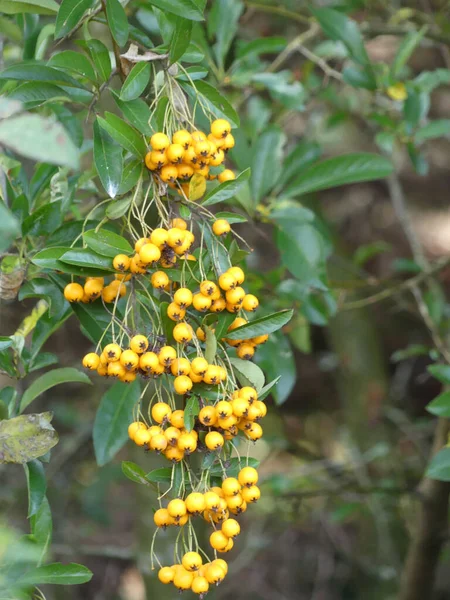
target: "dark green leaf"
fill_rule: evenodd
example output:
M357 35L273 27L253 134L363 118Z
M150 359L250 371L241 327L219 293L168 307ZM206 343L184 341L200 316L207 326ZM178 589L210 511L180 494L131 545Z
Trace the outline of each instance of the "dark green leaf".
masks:
M94 124L94 161L97 172L104 188L110 197L114 198L118 191L121 182L122 174L122 148L116 144L109 134L104 129L100 127L97 121Z
M217 88L204 81L197 81L194 87L188 83L182 83L183 87L192 98L196 99L199 94L202 100L216 117L227 119L233 127L239 127L239 116L229 102L217 89Z
M120 0L106 0L106 14L109 27L112 35L120 48L125 45L128 39L129 33L129 29L127 17L124 9L119 1Z
M254 458L231 458L225 462L225 469L229 477L236 477L241 469L247 466L258 468L260 461ZM210 476L222 477L223 473L222 465L219 463L212 466L210 470Z
M103 396L98 410L96 414L93 431L93 437L96 460L98 465L102 466L109 462L122 447L126 442L128 438L127 428L132 419L133 408L138 401L140 396L140 383L137 378L133 383L129 384L118 382L113 385Z
M278 376L272 381L263 387L258 394L258 400L262 401L263 400L268 396L277 385L279 381L281 378L281 376Z
M132 481L145 485L148 485L148 481L146 479L146 475L144 470L136 464L132 462L128 461L122 461L122 471L125 476Z
M247 339L271 333L278 330L290 321L293 315L293 310L290 309L271 314L250 322L227 333L227 338L235 340L243 339Z
M450 447L445 447L435 454L431 460L427 468L426 475L427 477L441 481L450 481Z
M125 101L121 100L116 92L112 91L113 98L127 120L143 134L148 135L152 135L152 130L149 124L150 116L150 111L149 107L143 99L137 98L133 100Z
M343 69L342 75L345 82L352 86L356 88L361 88L371 90L376 90L377 86L376 80L373 76L372 72L366 68L355 66L348 66Z
M152 483L166 483L171 481L172 475L172 467L166 468L160 468L152 471L146 474L145 477L146 480Z
M26 13L48 15L52 15L56 14L59 8L58 4L53 0L2 0L1 7L2 12L6 14L17 14Z
M418 31L411 31L404 37L397 51L391 67L391 75L393 79L397 78L415 50L422 40L428 28L424 27Z
M237 52L238 60L252 56L264 54L277 54L283 50L287 46L287 41L285 37L266 37L254 39L242 45Z
M118 219L125 215L128 211L132 201L132 197L128 197L120 200L113 201L109 204L108 204L105 212L107 217L112 220Z
M250 177L250 169L248 168L237 176L236 179L224 182L219 185L208 193L202 203L203 206L209 206L221 202L223 202L233 197L242 186Z
M108 326L111 319L110 315L101 303L96 302L92 304L87 305L83 303L74 304L70 305L79 320L83 330L83 333L90 339L92 343L97 344L101 338L104 344L109 343L113 339L109 332L102 338L105 330Z
M23 235L39 236L50 233L58 228L62 224L61 203L60 201L43 205L25 219L22 225L22 231Z
M105 111L106 120L99 116L97 116L97 120L101 127L108 132L111 137L123 147L134 155L144 158L147 151L147 147L141 134L138 133L134 128L114 114Z
M4 336L0 336L0 351L2 351L12 346L13 341L11 337Z
M217 277L226 271L231 267L231 261L227 250L221 242L211 232L208 226L205 225L202 229L205 243Z
M52 535L52 521L51 510L47 498L44 497L40 508L36 514L30 517L30 525L33 538L35 542L39 545L42 559L45 557L51 541Z
M317 143L308 141L301 141L296 145L294 149L286 158L283 163L282 169L276 185L282 186L286 185L290 180L297 176L318 159L322 152L320 147Z
M255 203L258 203L274 186L282 171L282 149L286 138L284 133L277 127L273 126L264 131L257 141L253 150L252 171L250 183L251 190Z
M76 266L72 264L65 263L60 260L63 255L72 250L66 247L52 247L38 252L31 261L42 269L47 269L59 271L70 274L84 276L101 276L105 274L105 272L113 272L112 265L110 263L107 269L102 266L98 266L95 268L90 268L83 266Z
M354 60L362 65L367 67L370 63L364 44L364 42L357 23L342 13L330 8L317 8L311 10L325 33L331 39L337 41L341 41L346 47L350 55Z
M24 573L21 577L20 582L21 586L34 586L43 584L66 585L73 585L85 583L91 580L93 574L88 568L82 565L74 563L67 564L57 563L53 563L38 567Z
M43 162L76 168L79 166L79 151L61 124L53 119L43 117L37 114L23 114L0 122L0 143L12 149L16 152L26 157Z
M443 384L450 385L450 365L436 364L428 367L428 370L431 374L434 377Z
M71 98L71 94L61 87L53 84L47 83L30 82L17 86L13 91L9 93L9 98L22 102L24 108L35 108L44 103L50 100L54 101L56 100L69 101Z
M271 388L270 392L276 404L280 405L287 400L294 387L296 380L296 366L294 356L287 337L279 334L275 334L263 345L259 347L256 355L256 359L268 377L272 380L277 379L277 383Z
M53 55L49 61L49 65L62 69L67 69L76 73L92 81L96 81L96 75L91 62L84 54L70 50L66 50Z
M76 27L81 20L84 14L94 4L93 0L63 0L61 2L56 20L55 31L55 39L59 39L63 37Z
M63 305L65 301L58 286L48 279L36 277L27 281L21 286L18 297L21 300L32 297L36 297L45 299L49 305L49 310L50 314L60 314L63 308Z
M61 262L71 265L101 269L105 271L113 272L112 260L109 258L98 254L89 249L83 248L75 248L64 253L60 258Z
M218 65L222 68L232 42L237 32L239 19L244 9L243 1L237 0L216 0L212 5L207 22L209 37L216 37L216 42L213 49L216 56Z
M108 81L112 71L111 61L108 49L106 47L100 40L95 39L91 39L86 42L93 62L101 81L104 82Z
M24 393L20 402L20 412L23 412L31 403L37 397L49 389L59 384L71 382L90 384L91 382L88 376L84 373L72 367L66 367L52 370L37 378L28 388Z
M125 102L137 99L143 93L149 82L150 78L151 68L149 62L139 62L133 67L122 86L120 93L120 100Z
M144 164L142 160L134 159L126 163L123 169L122 180L118 191L118 195L122 195L130 191L137 183L139 179L143 174L144 168ZM113 209L109 206L113 206L113 203L107 205L106 213L109 218L113 218L107 213ZM131 202L132 198L127 199L129 205ZM121 199L122 205L125 199ZM114 211L115 214L118 211Z
M292 181L285 191L286 195L291 197L352 183L375 180L385 178L393 172L393 166L390 160L379 155L364 153L343 155L327 159L310 167L297 178Z
M0 252L7 251L15 238L19 235L20 229L19 223L15 216L11 212L1 199L0 201Z
M215 213L215 218L219 219L223 219L227 220L230 224L241 223L247 222L248 220L247 218L241 215L236 213L223 211L224 212L221 212Z
M408 95L403 106L403 111L406 123L412 128L415 128L427 114L430 106L430 96L426 93L420 93L415 90L408 89Z
M229 360L234 370L241 385L254 387L258 393L261 391L264 385L264 374L259 366L254 363L253 362L232 357Z
M28 519L39 511L45 496L47 486L44 467L42 462L36 459L24 464L24 467L27 479L28 491Z
M17 63L3 70L0 74L0 80L9 80L24 81L28 82L33 81L49 83L72 87L83 87L82 84L72 77L58 69L40 64L31 63Z
M200 409L198 398L195 396L190 396L187 401L186 406L184 410L184 420L185 428L189 433L193 429L195 421Z
M192 21L179 16L174 19L175 25L169 47L169 58L171 63L175 63L181 58L188 47L191 39Z
M120 253L129 254L134 251L128 241L123 237L105 229L101 229L99 230L90 230L84 234L83 239L88 247L95 252L103 256L114 257Z
M150 4L157 7L163 11L171 13L191 20L198 21L203 20L203 13L206 2L205 0L149 0Z
M0 421L0 463L25 463L37 458L49 451L58 441L58 435L51 425L52 413L46 411L45 413L24 415L19 416L8 420Z
M432 402L428 404L426 408L428 412L440 417L450 418L450 391L446 391L436 397Z

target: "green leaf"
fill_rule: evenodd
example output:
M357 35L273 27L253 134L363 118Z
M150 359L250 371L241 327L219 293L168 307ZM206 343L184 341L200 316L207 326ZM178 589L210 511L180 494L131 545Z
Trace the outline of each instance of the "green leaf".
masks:
M35 60L42 60L45 56L47 50L50 43L53 39L55 28L54 23L49 23L43 27L39 33L36 43L35 56Z
M240 46L237 53L238 60L252 56L257 56L263 54L278 54L287 46L287 39L284 37L266 37L254 39Z
M53 119L43 117L37 114L23 114L0 122L0 143L10 148L16 152L28 158L42 162L66 166L76 169L79 165L79 151L61 124Z
M67 247L52 247L42 250L33 256L32 263L38 266L42 269L47 269L59 271L70 274L82 276L101 276L105 275L105 272L111 272L113 271L111 263L107 269L100 266L96 268L90 268L83 266L76 266L72 264L65 263L60 260L62 256L72 250Z
M308 141L301 141L296 145L294 149L286 158L283 163L279 178L278 177L277 185L281 186L285 185L296 176L297 176L318 159L322 153L321 148L317 143Z
M45 299L49 306L49 312L52 316L54 314L56 315L62 312L65 301L60 289L57 285L48 279L39 277L35 277L27 281L21 286L17 299L22 300L28 298L36 297Z
M199 413L200 409L198 397L194 396L190 396L187 401L186 406L184 410L184 420L185 428L188 432L192 431L193 427L194 427L195 419Z
M8 250L14 240L20 234L20 226L18 221L1 199L0 200L0 252Z
M278 376L272 381L263 387L258 394L258 400L262 401L266 398L277 385L281 378L281 376Z
M284 192L286 196L293 197L342 185L365 181L371 181L384 178L393 173L393 166L390 160L380 155L364 153L348 154L330 158L315 164L302 173L299 177L294 179Z
M226 337L234 340L247 339L271 333L278 330L290 321L293 315L293 310L287 309L262 317L247 324L237 328L228 333Z
M130 254L134 251L128 241L123 237L105 229L97 230L90 230L83 235L84 241L89 248L95 252L103 256L114 257L118 254L122 253L126 254Z
M420 122L428 113L430 106L430 96L426 93L420 93L414 90L408 88L408 95L404 103L403 108L404 117L407 124L412 128L417 127Z
M47 498L44 496L41 506L37 513L30 517L30 526L33 539L38 545L41 553L41 560L45 559L52 537L52 521L51 510Z
M128 192L133 188L134 188L141 176L143 175L144 165L143 161L139 159L133 159L126 163L123 169L122 180L118 191L118 195L122 195ZM125 201L130 204L132 200L132 196L128 199L122 199L115 203L111 203L107 205L106 213L109 218L119 218L117 217L112 217L109 213L116 214L119 210L110 208L114 205L117 206L124 206ZM122 204L118 205L120 201Z
M231 261L227 250L223 244L211 232L208 226L205 225L202 229L205 243L217 277L226 271L231 267Z
M277 379L277 383L271 388L271 394L276 404L280 405L287 400L294 387L296 380L296 365L292 349L286 336L275 334L263 345L259 347L255 357L258 363L271 380Z
M108 219L113 220L118 219L125 215L128 211L132 201L131 195L130 197L114 201L108 204L105 212ZM124 172L125 175L125 169Z
M126 442L128 438L127 428L132 419L133 408L140 398L140 383L138 379L129 384L118 382L113 385L102 397L99 408L96 414L93 431L93 437L95 454L97 463L100 466L107 464L123 446Z
M55 369L44 374L33 381L33 382L24 393L20 402L20 412L23 412L31 403L35 399L40 395L49 389L59 384L71 382L91 384L91 382L88 376L84 373L72 367Z
M4 336L0 336L0 351L2 351L12 346L13 342L12 338L10 337Z
M206 360L211 364L213 363L216 355L217 349L217 340L214 332L210 327L206 327L205 330L206 337L205 356Z
M107 48L100 40L94 39L86 40L86 44L89 50L93 62L101 81L104 82L108 81L112 71L111 59Z
M138 465L133 462L127 461L122 461L121 467L124 475L130 480L144 485L148 485L148 481L146 479L146 475L144 470Z
M432 376L442 383L450 386L450 366L448 365L436 364L428 366L428 370Z
M445 447L435 454L431 460L427 468L426 473L427 477L441 481L450 481L450 447Z
M44 467L42 462L36 459L24 464L24 467L27 479L28 491L28 519L39 511L45 496L47 486Z
M245 183L250 177L251 170L248 168L238 175L236 179L224 182L219 185L208 193L202 203L203 206L209 206L221 202L223 202L233 197L237 192Z
M428 412L437 416L441 417L450 418L450 391L446 391L436 397L432 402L428 404L426 408Z
M217 90L217 88L206 82L200 80L195 83L195 88L187 82L182 84L183 88L195 100L199 94L202 100L213 114L218 118L223 118L228 120L232 127L239 127L239 116L227 99Z
M56 432L50 424L52 417L52 413L46 412L38 414L22 415L8 420L0 421L0 464L5 463L26 463L43 455L58 443L58 436Z
M64 253L60 258L60 261L68 264L83 267L88 267L92 269L98 268L104 271L114 272L111 259L107 257L98 254L89 249L83 248L74 248Z
M426 25L418 31L411 31L404 37L396 53L394 60L392 64L390 73L392 78L397 78L417 47L421 42L427 30Z
M415 136L415 142L420 144L427 140L441 137L450 135L450 119L441 119L439 120L433 121L422 127L416 131Z
M84 334L90 339L92 343L97 344L101 339L104 344L110 343L112 340L112 336L109 332L103 337L102 337L111 320L111 316L100 302L87 305L83 303L78 303L76 304L71 304L71 308L79 320Z
M79 87L83 88L82 84L72 77L58 69L52 67L30 62L31 63L18 63L4 69L0 74L0 80L30 81L43 82L72 87Z
M348 66L343 69L342 75L345 82L352 86L356 88L361 88L371 90L376 90L377 86L377 82L373 75L373 73L366 68L355 66Z
M119 1L120 0L106 0L106 11L107 21L113 37L119 47L123 47L127 42L129 34L129 27L127 17L124 9Z
M341 41L346 47L351 57L360 64L367 67L370 63L358 25L355 21L350 19L342 13L330 8L319 8L315 9L311 9L312 14L315 16L326 35L331 39L335 41Z
M109 134L104 129L100 127L97 121L94 124L94 163L101 182L105 190L110 197L114 198L118 191L122 176L122 148L116 144Z
M122 86L120 93L120 100L125 102L133 100L141 96L148 84L150 79L151 69L149 62L138 62L131 70Z
M244 9L244 4L239 0L217 0L212 4L207 23L209 36L211 38L215 36L216 42L213 48L216 56L219 67L223 68L225 59L227 55L234 37L237 32L239 19Z
M24 220L22 226L22 234L25 235L39 236L50 233L58 228L62 224L61 202L53 202L42 206L35 211Z
M106 120L99 116L97 116L97 121L103 129L107 131L110 136L123 147L134 155L144 158L147 152L147 146L142 136L132 127L113 113L105 112Z
M203 13L206 2L205 0L149 0L149 3L165 12L167 12L195 21L203 21Z
M232 357L228 359L234 370L241 385L254 387L258 393L262 390L265 381L264 374L260 367L253 362Z
M53 563L43 566L37 567L21 575L20 582L20 586L34 586L43 584L66 585L73 585L85 583L91 580L93 573L86 567L82 565L74 563L70 563L65 565L61 563Z
M116 103L127 120L144 135L152 135L152 130L149 124L150 118L150 109L146 102L142 98L137 98L133 100L125 101L121 100L117 93L112 90L111 92Z
M169 46L169 59L172 64L176 62L181 58L188 47L190 42L192 29L192 21L179 16L174 19L175 26Z
M78 25L86 11L91 8L94 3L94 0L63 0L61 2L56 20L55 33L55 39L60 39L70 32Z
M2 0L1 5L1 11L6 14L17 14L26 13L48 15L52 15L56 14L59 8L58 4L53 0L25 0L21 1L17 0Z
M41 104L50 100L54 101L58 100L65 101L70 101L71 95L68 91L54 84L46 83L30 82L18 86L9 94L9 98L22 102L24 108L35 108Z
M228 328L237 316L233 313L228 313L226 310L218 315L218 320L217 324L215 328L215 333L217 340L221 340L224 336L225 338Z
M241 223L247 222L248 220L247 218L242 215L236 213L223 211L221 212L215 213L215 218L218 219L223 219L227 220L230 224Z
M52 56L49 61L49 65L62 69L67 69L76 73L92 81L96 81L96 75L91 62L84 54L70 50L65 50Z
M274 186L282 171L282 149L286 139L285 135L278 127L272 126L265 130L258 139L253 150L253 157L251 171L252 173L250 183L251 190L255 203L258 203Z
M172 467L162 468L156 469L152 471L145 475L145 479L149 482L154 483L166 483L171 481L172 475Z

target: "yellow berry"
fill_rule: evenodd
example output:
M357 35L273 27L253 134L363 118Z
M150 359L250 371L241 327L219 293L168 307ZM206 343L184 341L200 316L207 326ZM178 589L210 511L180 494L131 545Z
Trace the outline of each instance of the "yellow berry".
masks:
M217 119L212 122L211 127L211 133L214 137L219 138L225 138L231 131L231 125L227 120L223 119Z
M234 288L237 284L236 280L233 275L229 274L231 273L226 272L226 273L221 274L218 281L220 288L225 291L228 291Z
M212 406L204 406L200 411L198 416L201 423L206 426L214 426L217 421L217 414L215 408Z
M226 573L222 566L214 562L207 566L205 573L205 577L210 584L217 584L221 582L226 577Z
M187 288L179 288L174 295L174 302L182 308L188 308L192 303L193 295L191 291Z
M193 331L191 326L186 323L178 323L175 327L173 331L173 336L176 341L180 343L186 343L192 340Z
M128 428L128 434L130 439L133 440L135 435L138 430L143 429L147 429L146 425L141 422L138 421L131 423Z
M239 286L238 286L234 288L226 291L226 295L225 293L227 303L235 305L239 305L242 304L246 294L243 288Z
M170 145L170 141L167 135L163 134L165 133L158 132L153 135L150 140L150 143L153 149L159 151L165 151L168 147Z
M212 302L210 309L211 312L216 313L222 312L226 307L226 302L224 298L220 297Z
M225 169L225 170L221 172L218 176L218 179L220 183L224 183L224 182L233 180L235 179L235 175L233 171L229 169Z
M177 356L176 349L171 346L165 346L160 349L158 356L160 364L166 367L170 366L173 361Z
M208 310L211 306L212 302L211 298L200 293L196 294L194 294L192 303L194 308L200 312L204 312Z
M223 551L227 547L229 539L221 530L217 530L210 534L209 540L212 548L219 551Z
M188 148L191 142L192 138L191 134L186 130L179 130L174 133L172 137L172 143L181 145L184 149Z
M187 432L182 434L178 440L177 445L179 449L188 455L196 451L197 445L197 440L193 432Z
M253 357L255 353L255 346L251 343L241 343L238 347L237 352L237 356L242 359L245 360L251 360Z
M225 536L229 538L233 538L238 536L240 532L240 526L238 522L234 519L228 519L222 523L221 529Z
M215 407L216 411L217 414L219 418L225 418L231 415L232 415L233 411L230 402L226 401L219 401Z
M188 375L191 369L191 365L189 360L183 357L181 357L174 360L171 365L171 371L174 376L184 375Z
M113 262L113 267L118 271L125 271L129 269L130 263L130 258L124 254L119 254L114 257Z
M177 463L181 462L184 458L184 452L177 447L179 446L169 446L166 450L164 454L167 459L168 460L173 463Z
M181 429L184 427L184 411L179 409L174 411L169 419L172 426Z
M196 552L187 552L182 559L182 564L184 568L188 571L192 572L197 571L202 566L203 562L201 556Z
M187 514L186 503L181 499L174 499L169 502L167 508L168 512L174 519L178 519L183 516Z
M147 349L149 344L147 337L143 335L136 335L131 338L130 343L130 349L135 352L135 353L140 354L144 353Z
M240 470L238 475L238 479L239 483L243 486L247 486L249 487L257 484L258 480L258 473L255 468L247 466Z
M155 371L160 364L158 356L153 352L146 352L141 355L139 361L139 365L140 369L147 372Z
M194 578L194 574L183 569L183 571L179 571L175 574L173 582L176 588L181 591L190 589L192 585Z
M228 477L223 481L222 486L223 493L227 496L233 496L238 494L241 490L241 485L237 479L233 477Z
M138 446L143 446L149 443L151 439L151 436L149 432L146 428L141 428L136 431L134 435L133 440Z
M192 492L187 496L185 501L188 512L192 514L199 514L205 510L205 502L203 494L198 492Z
M114 362L119 360L122 352L121 349L118 344L112 343L107 345L106 345L103 351L104 354L108 361L109 362Z
M205 438L205 443L208 448L213 451L219 450L223 447L224 439L222 435L218 432L212 431L207 434Z
M193 382L188 376L184 375L179 375L181 376L176 377L174 381L174 388L177 394L183 395L190 391L193 386Z
M209 588L209 584L207 579L203 576L198 576L194 578L191 586L191 590L193 593L201 595L201 597L208 592Z
M159 569L158 574L158 578L161 583L166 584L173 582L175 574L175 570L171 567L163 567Z
M178 176L178 171L176 166L172 165L167 165L162 168L160 173L160 177L162 181L167 183L169 182L174 183Z
M155 451L158 452L162 452L166 449L168 445L168 441L163 433L160 433L155 435L151 437L150 444L150 448Z
M84 294L84 289L80 284L76 283L71 283L66 285L64 289L64 296L67 301L72 302L77 302L82 301Z
M217 385L220 383L221 379L221 368L216 365L209 365L207 370L204 376L204 382L210 385Z
M246 387L241 388L238 393L239 397L246 399L250 403L251 403L257 400L257 393L255 389L249 386L244 386Z
M242 304L242 308L246 311L254 311L258 308L259 304L257 297L251 294L246 294L243 299Z
M261 495L260 488L255 485L253 485L249 487L244 487L241 493L244 500L248 503L252 502L253 503L257 502L259 499Z
M166 403L162 402L156 402L152 407L151 411L152 419L157 423L163 423L165 420L169 420L172 413L170 406Z
M170 280L167 274L162 271L157 271L152 274L151 278L151 282L152 286L156 289L164 289L170 282Z
M186 315L186 311L185 309L180 307L177 303L173 302L172 301L167 308L167 315L170 319L174 321L178 321L182 320L185 316Z
M132 371L138 367L139 363L139 355L135 352L130 349L123 351L120 357L120 362L124 367L128 371Z
M198 375L204 375L208 367L208 362L205 358L201 357L197 357L192 360L191 364L191 368L194 373Z
M171 163L176 164L181 163L184 155L185 149L181 144L170 144L166 151L167 158Z
M102 282L94 279L86 281L84 285L84 294L88 296L91 301L94 300L100 296L104 286Z
M85 368L92 370L96 370L98 367L100 363L100 357L95 353L91 352L84 356L82 363Z
M161 252L157 246L152 243L150 243L142 246L141 250L139 252L139 257L143 264L147 265L157 261L161 258Z

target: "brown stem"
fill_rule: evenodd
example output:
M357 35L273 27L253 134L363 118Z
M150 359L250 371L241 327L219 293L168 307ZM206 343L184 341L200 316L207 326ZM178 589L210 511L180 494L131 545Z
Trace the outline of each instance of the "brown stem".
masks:
M436 480L425 477L420 486L422 501L419 512L417 526L414 537L411 543L403 572L399 600L421 600L432 597L433 585L436 571L442 546L446 539L448 522L448 509L450 490L450 483ZM435 432L432 455L439 451L447 442L450 429L450 422L446 419L439 419Z

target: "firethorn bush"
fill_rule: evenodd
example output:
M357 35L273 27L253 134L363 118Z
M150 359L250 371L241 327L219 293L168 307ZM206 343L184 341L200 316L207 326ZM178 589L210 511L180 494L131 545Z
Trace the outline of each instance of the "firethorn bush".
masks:
M279 406L290 397L296 382L295 354L312 352L314 328L329 326L339 363L348 378L339 387L352 390L345 424L350 424L362 397L377 395L384 385L359 380L360 373L380 363L359 352L359 326L338 325L343 314L412 290L416 310L432 337L433 347L413 345L398 351L395 361L422 354L435 362L429 373L449 386L444 293L432 276L442 267L428 262L413 230L397 172L399 153L419 177L427 173L426 141L449 135L449 119L430 119L431 92L450 83L450 69L437 68L414 75L408 63L421 45L446 44L446 31L417 10L381 15L388 28L400 24L399 43L390 61L375 60L366 46L376 35L378 20L364 2L322 3L303 8L233 0L20 0L0 1L2 68L0 75L0 298L3 305L33 306L18 328L4 318L0 340L0 371L5 384L0 392L0 464L23 464L28 492L29 535L20 537L14 529L0 521L0 595L9 598L44 598L40 584L81 584L90 581L93 572L78 563L51 562L52 512L47 496L46 473L60 449L51 411L31 412L42 394L60 385L70 403L70 385L91 385L97 408L91 434L98 468L110 463L125 445L134 461L122 460L121 473L151 497L152 535L146 539L146 561L161 583L202 596L233 573L225 554L238 550L243 517L266 492L296 494L297 479L265 482L258 469L269 399ZM362 298L359 291L381 283L368 276L365 263L386 251L387 243L365 244L351 257L313 200L316 193L349 184L384 180L413 256L394 267L397 280ZM449 481L448 391L431 403L428 411L440 417L427 482ZM335 128L347 120L362 125L370 152L353 151L322 158ZM254 38L239 27L261 13L280 20L289 34ZM420 549L429 547L418 539L407 565L402 600L432 596L413 582ZM69 363L71 317L78 322L86 346L76 365ZM354 448L349 443L329 478L351 470ZM61 333L66 338L58 355L44 348ZM356 435L368 464L365 435L367 424L361 424ZM375 331L361 327L367 344L376 338ZM355 503L343 503L341 514L352 515ZM392 474L384 464L378 478L390 481ZM384 565L378 583L385 586L390 576ZM393 597L390 583L377 597ZM430 494L443 493L431 483Z

